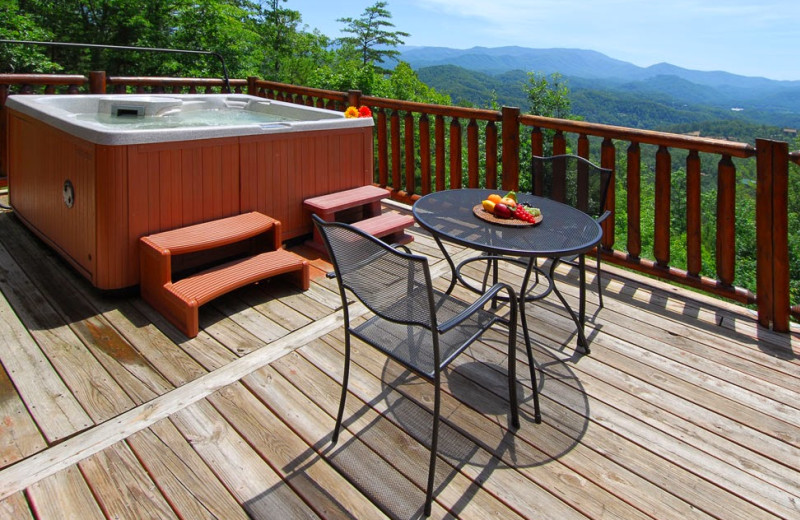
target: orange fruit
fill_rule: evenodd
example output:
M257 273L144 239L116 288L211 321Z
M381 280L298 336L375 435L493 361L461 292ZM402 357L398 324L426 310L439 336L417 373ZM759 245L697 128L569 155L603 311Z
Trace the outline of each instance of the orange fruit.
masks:
M490 213L494 213L495 204L493 201L489 200L483 200L482 203L484 210Z
M499 203L502 199L502 197L498 194L492 194L487 197L487 200L492 202L495 204Z

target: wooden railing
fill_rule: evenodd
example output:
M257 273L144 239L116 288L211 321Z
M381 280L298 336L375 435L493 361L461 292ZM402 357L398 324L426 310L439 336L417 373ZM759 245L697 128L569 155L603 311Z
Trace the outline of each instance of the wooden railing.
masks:
M234 90L272 99L343 111L348 105L371 107L375 117L376 183L392 189L393 198L409 203L432 191L470 187L518 189L526 174L520 172L521 157L571 151L588 158L598 157L601 164L615 171L618 157L625 156L625 176L627 183L627 200L619 201L613 192L607 203L612 212L622 203L628 215L626 244L616 244L614 220L607 220L599 253L607 261L757 307L759 323L781 332L789 331L790 316L800 320L800 305L791 306L789 290L788 215L788 163L800 164L800 152L789 153L787 143L758 139L755 145L576 121L522 115L517 108L503 107L500 111L426 104L367 96L356 91L340 92L277 83L250 77L246 80L230 80ZM34 91L25 85L45 85L44 90L54 93L59 85L70 85L68 92L77 92L76 86L92 92L176 92L222 91L222 80L195 78L107 78L101 73L93 73L88 77L0 75L0 107L13 84L23 93ZM756 294L735 284L736 167L733 158L753 158L757 161L756 202L757 278ZM701 168L712 164L717 178L715 278L702 276L700 189ZM655 201L653 261L643 257L640 202L642 158L652 148L655 167ZM671 230L671 180L674 156L685 155L686 189L686 230ZM674 231L687 233L686 269L670 266L670 234ZM4 149L0 167L3 172L7 157Z

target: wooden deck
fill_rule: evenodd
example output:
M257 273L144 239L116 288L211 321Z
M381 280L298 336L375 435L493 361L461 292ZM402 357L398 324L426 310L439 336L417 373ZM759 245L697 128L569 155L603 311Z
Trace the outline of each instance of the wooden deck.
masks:
M181 518L185 519L414 518L421 516L430 424L431 387L370 350L356 346L344 431L336 447L330 446L343 360L340 304L334 281L318 276L305 294L277 280L239 290L201 308L201 334L189 341L134 294L100 294L23 227L11 212L0 216L0 468L0 518ZM595 291L589 291L591 356L575 354L574 327L554 297L529 307L542 400L543 423L533 423L530 382L523 349L517 355L523 426L514 433L507 429L502 332L491 332L448 370L433 518L582 518L723 519L800 518L800 332L782 336L757 327L753 314L745 309L608 268L604 272L605 309L597 311ZM435 257L435 275L448 273L432 240L415 228L412 250ZM560 281L574 303L577 291L565 269ZM311 250L300 248L317 265L317 276L328 267ZM503 278L518 282L520 273L509 269ZM455 256L471 254L453 247Z

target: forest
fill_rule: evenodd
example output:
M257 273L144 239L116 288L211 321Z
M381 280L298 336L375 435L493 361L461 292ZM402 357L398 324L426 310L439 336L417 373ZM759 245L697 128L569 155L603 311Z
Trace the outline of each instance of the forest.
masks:
M394 27L387 2L378 1L364 10L339 19L343 36L335 39L303 24L301 13L291 9L289 0L250 1L246 0L152 0L145 11L138 0L107 0L100 2L72 0L0 0L0 39L36 41L50 41L216 51L224 56L230 77L256 76L274 81L341 91L357 89L368 95L438 104L457 104L494 109L503 104L521 107L523 111L546 116L586 120L600 123L681 133L691 133L751 143L757 138L787 140L780 127L741 118L712 107L673 105L669 100L640 93L626 95L593 89L580 80L528 71L489 76L446 65L414 71L407 63L396 61L397 49L410 34ZM105 70L110 75L221 77L219 62L194 55L90 49L83 50L0 43L0 73L84 73L91 70ZM755 291L755 160L736 160L737 180L736 284ZM672 203L671 266L686 268L685 158L676 153L672 160ZM716 181L716 164L703 156L703 275L714 276ZM800 182L797 170L793 165L789 177L791 304L800 304ZM652 250L654 152L642 151L642 206L643 255ZM618 149L616 182L617 202L626 200L626 157L623 149ZM618 203L615 216L617 248L624 249L627 217L624 204ZM521 172L529 160L523 151ZM800 147L800 142L789 143L792 150Z

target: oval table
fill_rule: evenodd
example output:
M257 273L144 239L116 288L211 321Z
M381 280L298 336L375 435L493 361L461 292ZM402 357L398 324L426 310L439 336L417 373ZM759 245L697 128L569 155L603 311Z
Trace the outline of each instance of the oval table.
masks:
M577 326L578 343L588 355L589 349L584 333L585 313L585 253L595 248L602 238L602 229L595 219L575 208L549 199L526 194L518 194L519 201L541 209L543 220L534 226L511 226L486 221L473 214L473 207L498 190L478 189L457 189L436 192L423 196L415 202L411 211L419 225L431 233L453 272L448 292L452 291L457 280L473 291L482 292L460 275L461 268L471 262L500 260L520 263L526 267L518 297L524 337L532 370L533 364L524 302L544 297L552 290L557 295ZM578 256L580 276L580 308L577 316L553 282L549 275L537 267L537 258L559 258ZM456 266L442 244L442 240L480 251L483 255L465 260ZM528 296L530 278L534 272L538 283L541 274L549 285L545 291L534 296ZM497 277L497 264L493 261L495 282Z

